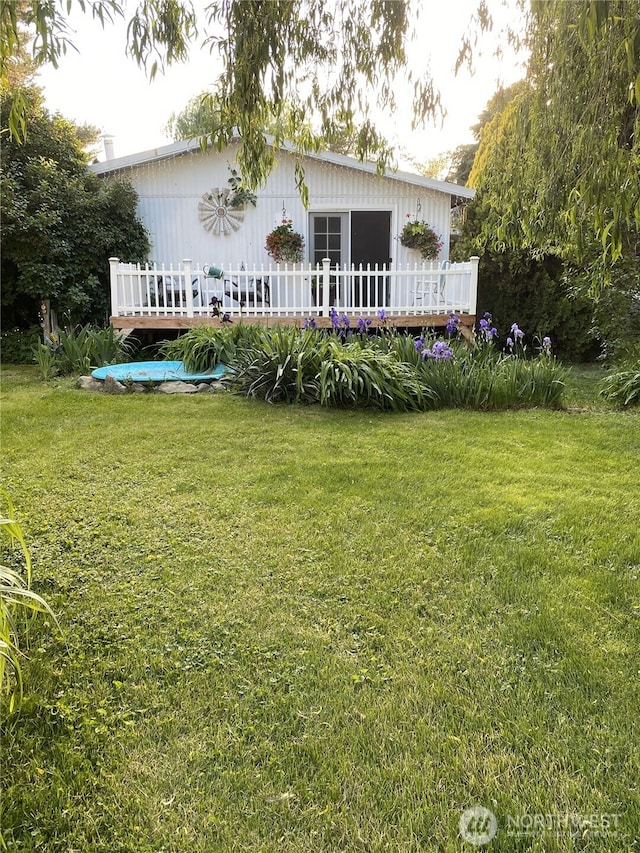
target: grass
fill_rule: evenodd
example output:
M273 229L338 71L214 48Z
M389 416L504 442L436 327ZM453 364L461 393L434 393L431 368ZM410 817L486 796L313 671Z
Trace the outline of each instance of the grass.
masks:
M455 851L476 849L460 840L458 822L462 810L479 802L496 812L499 830L487 851L632 851L640 847L638 629L640 415L615 411L595 399L589 376L579 375L569 389L572 411L458 412L403 414L272 406L228 395L106 397L76 391L70 379L41 384L29 368L3 372L3 480L28 537L34 568L34 588L53 605L64 633L39 625L32 634L23 707L4 724L3 832L10 851L158 853L229 851ZM518 839L506 833L509 815L617 815L617 830L550 833L539 830Z

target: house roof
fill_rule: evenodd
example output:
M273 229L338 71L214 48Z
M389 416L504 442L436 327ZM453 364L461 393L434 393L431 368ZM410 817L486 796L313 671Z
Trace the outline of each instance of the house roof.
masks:
M98 175L106 175L127 170L134 167L190 154L194 154L202 152L199 138L192 138L152 149L142 152L93 164L89 168ZM458 184L429 178L414 172L386 170L384 177L400 181L462 198L471 199L475 196L475 190ZM328 151L315 153L303 153L302 157L375 175L377 174L376 163L364 162L352 157ZM283 144L280 149L293 153L293 146Z

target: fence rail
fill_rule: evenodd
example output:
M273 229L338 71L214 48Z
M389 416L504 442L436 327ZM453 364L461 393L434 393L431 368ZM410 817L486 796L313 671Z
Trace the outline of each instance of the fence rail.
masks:
M247 318L329 316L332 308L352 315L377 316L382 309L388 317L416 316L455 313L475 315L477 294L478 258L473 256L467 263L433 262L402 268L379 266L332 266L328 258L316 266L299 264L245 269L240 265L216 269L202 264L198 269L188 258L176 266L128 264L111 257L111 317L205 317L221 313L240 314Z

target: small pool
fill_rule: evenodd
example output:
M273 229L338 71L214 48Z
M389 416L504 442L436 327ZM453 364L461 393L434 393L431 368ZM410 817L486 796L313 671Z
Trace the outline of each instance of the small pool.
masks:
M152 381L157 382L177 380L188 382L221 379L228 372L225 365L220 364L210 373L190 373L186 371L182 361L148 361L117 364L98 368L91 372L94 379L104 380L109 374L119 381L132 381L139 382Z

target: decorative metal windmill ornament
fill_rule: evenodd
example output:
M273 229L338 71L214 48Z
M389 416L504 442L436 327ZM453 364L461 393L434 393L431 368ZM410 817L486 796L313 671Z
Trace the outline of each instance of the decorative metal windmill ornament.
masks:
M233 192L228 189L221 189L216 187L209 192L204 194L198 206L199 218L205 230L216 236L225 236L237 231L244 219L245 204L240 204L232 207L228 201Z

